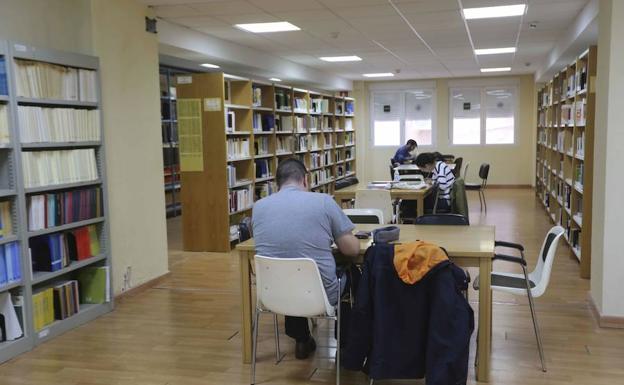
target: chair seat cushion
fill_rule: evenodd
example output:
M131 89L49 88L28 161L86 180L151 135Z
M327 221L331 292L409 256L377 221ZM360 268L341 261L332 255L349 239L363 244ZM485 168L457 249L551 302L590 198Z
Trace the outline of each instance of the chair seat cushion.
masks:
M472 183L466 183L465 185L465 189L468 190L477 190L481 189L481 185L480 183L476 184Z
M491 286L495 286L511 288L520 289L526 289L526 283L524 278L514 277L492 273L491 276ZM479 290L479 281L481 277L477 276L474 282L473 286L475 290ZM533 288L536 286L533 281L529 280L530 287Z

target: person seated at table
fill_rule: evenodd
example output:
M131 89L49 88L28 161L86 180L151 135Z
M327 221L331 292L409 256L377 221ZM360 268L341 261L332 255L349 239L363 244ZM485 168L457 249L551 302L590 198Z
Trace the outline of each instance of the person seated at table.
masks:
M415 163L423 172L432 173L431 177L431 181L438 189L438 198L437 209L446 210L450 209L450 195L451 189L455 181L455 177L449 165L440 159L439 155L435 153L422 153L417 156ZM425 209L433 209L435 202L435 194L431 194L425 199L424 206Z
M413 161L416 156L413 152L418 148L417 143L414 139L409 139L404 146L399 147L391 161L392 161L393 165L403 164L409 161Z
M335 243L339 251L347 257L356 257L359 253L360 242L352 233L354 226L335 201L328 195L308 191L307 172L305 165L299 159L289 158L279 163L276 174L278 192L260 200L253 205L252 223L257 255L279 258L311 258L317 263L329 301L334 305L338 303L339 299L337 294L338 284L336 265L331 246ZM316 344L310 333L307 318L286 316L285 321L286 334L296 340L295 358L304 360L315 350ZM345 281L343 279L341 291L344 290Z

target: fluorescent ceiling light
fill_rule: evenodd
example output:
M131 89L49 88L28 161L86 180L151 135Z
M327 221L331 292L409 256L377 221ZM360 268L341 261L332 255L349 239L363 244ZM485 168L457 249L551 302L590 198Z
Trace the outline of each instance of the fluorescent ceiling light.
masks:
M363 74L364 77L372 77L370 78L377 77L393 77L394 75L394 74L390 72L385 72L387 73L373 73Z
M202 64L199 65L206 68L220 68L220 66L214 64L206 63L204 63Z
M511 67L499 67L497 68L481 68L481 70L479 70L483 73L492 72L506 72L511 71Z
M357 56L353 55L351 56L340 56L324 57L320 57L319 59L324 61L331 62L343 62L358 61L362 61L362 58L361 58Z
M268 80L275 82L281 82L282 80L278 78L271 78Z
M479 49L475 49L475 55L487 55L496 54L515 53L516 51L516 47L507 47L503 48L499 48Z
M468 8L463 9L463 13L466 20L473 19L495 18L506 17L519 16L524 14L526 8L526 4L519 4L515 5L499 6L490 7Z
M300 28L288 22L283 21L283 22L252 23L244 24L237 24L233 26L243 30L254 33L268 33L272 32L295 31L300 30Z

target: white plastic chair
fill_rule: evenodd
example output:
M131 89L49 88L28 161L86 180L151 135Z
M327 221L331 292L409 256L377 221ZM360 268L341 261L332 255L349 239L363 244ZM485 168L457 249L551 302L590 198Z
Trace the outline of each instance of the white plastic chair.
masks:
M527 273L526 261L524 257L524 249L522 245L508 242L496 241L494 246L513 248L520 252L520 257L495 253L494 260L500 260L517 263L522 267L523 274L501 272L491 272L491 286L492 290L497 290L520 296L527 295L540 356L543 371L546 372L546 368L540 332L534 307L533 299L539 297L544 294L549 283L553 262L559 241L565 230L560 226L554 226L548 232L543 243L540 251L535 269L531 272ZM476 291L479 289L479 277L477 277L473 285Z
M393 206L390 191L381 189L362 189L356 191L355 202L355 209L378 209L382 211L385 223L391 223L393 219Z
M467 174L468 168L470 164L469 160L464 166L464 169L462 174L460 175L463 175L463 180L467 182Z
M256 358L259 318L261 313L270 313L288 316L329 319L336 320L337 345L336 350L336 384L340 385L340 300L335 307L329 302L316 261L309 258L275 258L255 255L256 277L256 292L257 296L253 337L251 384L255 385L255 376ZM338 277L338 298L340 298L341 277Z
M353 223L364 224L385 224L384 219L383 212L378 209L343 209L343 211L349 218Z

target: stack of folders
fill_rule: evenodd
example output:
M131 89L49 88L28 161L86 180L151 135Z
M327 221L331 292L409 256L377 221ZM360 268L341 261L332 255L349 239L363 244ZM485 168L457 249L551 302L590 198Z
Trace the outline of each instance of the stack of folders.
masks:
M110 268L107 266L95 266L93 267L86 267L79 270L77 277L80 289L80 303L87 304L98 304L110 302Z
M100 141L100 129L99 110L74 109L68 108L54 108L23 106L19 106L18 110L20 122L20 139L22 143L61 142Z
M36 237L30 238L29 243L33 271L57 271L69 265L71 261L78 261L87 259L100 253L100 244L95 224L60 233L49 234Z
M29 231L33 231L99 217L103 216L102 197L102 192L100 186L95 188L76 190L45 194L27 196L28 226Z
M3 238L14 235L13 232L13 226L11 211L11 201L2 201L0 204L0 239Z
M21 262L19 243L17 242L12 242L0 246L0 287L21 281Z
M0 95L8 95L8 87L7 78L6 67L5 58L2 56L0 56Z
M78 69L47 63L19 59L21 60L15 60L16 66L16 77L17 95L21 97L49 99L72 100L78 100Z
M54 288L51 287L40 290L32 294L33 310L33 318L35 331L40 331L55 321L54 306Z
M81 101L93 102L97 102L97 93L96 72L92 70L80 69L78 70L79 76L79 95Z
M79 285L77 280L69 280L55 283L52 285L53 291L54 315L56 320L63 320L79 312L80 310L80 304Z
M232 187L237 184L236 183L236 168L232 165L227 165L226 167L227 175L228 187Z
M23 336L23 332L20 320L23 314L23 296L12 296L10 292L5 292L0 294L0 315L2 315L2 331L0 334L0 342L11 341L15 340Z
M8 118L8 109L6 104L0 104L0 144L6 144L10 143L10 138Z
M24 183L26 188L30 188L44 186L60 184L92 181L98 179L98 174L94 149L77 149L73 150L45 151L22 151Z

